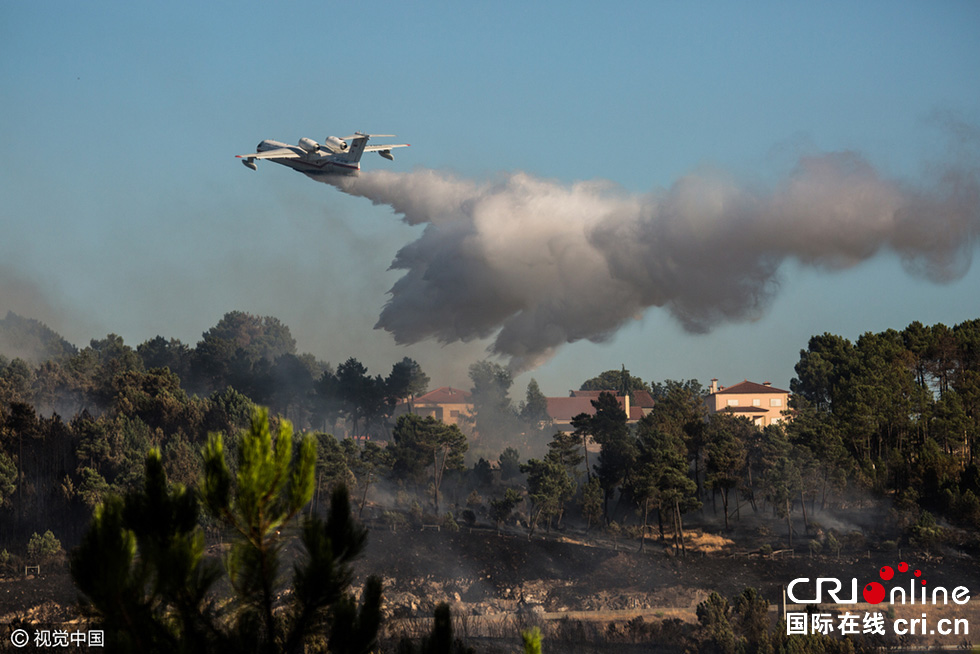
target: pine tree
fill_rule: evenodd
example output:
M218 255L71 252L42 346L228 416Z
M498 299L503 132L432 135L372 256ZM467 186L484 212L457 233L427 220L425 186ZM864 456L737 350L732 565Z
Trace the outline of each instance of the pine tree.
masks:
M239 441L236 473L233 478L226 460L222 435L212 434L204 451L204 481L201 496L209 512L235 534L225 567L235 595L230 603L212 593L221 572L217 564L204 558L204 536L198 523L199 503L197 494L178 485L170 489L157 450L147 455L144 487L122 498L111 494L96 508L95 518L71 561L72 576L105 630L107 651L151 653L232 651L261 653L302 652L315 637L328 637L332 653L363 654L375 647L380 620L381 582L375 576L368 579L359 608L348 590L352 579L350 564L365 548L367 531L353 520L346 486L335 489L326 521L315 515L306 518L299 532L305 555L295 564L289 601L277 600L283 590L280 568L281 532L291 524L312 496L316 449L314 439L304 439L294 457L291 424L283 420L273 439L266 410L258 410Z

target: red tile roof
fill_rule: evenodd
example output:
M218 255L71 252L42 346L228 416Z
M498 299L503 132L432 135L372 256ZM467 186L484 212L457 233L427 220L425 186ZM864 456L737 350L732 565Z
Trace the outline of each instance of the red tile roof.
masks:
M547 400L547 411L550 418L556 421L570 421L574 416L584 413L591 415L595 414L595 408L592 406L590 397L549 397Z
M775 394L784 393L789 393L789 391L779 389L774 387L747 381L747 380L729 387L721 388L716 393L731 394L758 394L771 393Z
M569 397L592 398L596 399L603 393L609 393L613 395L617 395L617 391L609 390L571 390Z
M469 402L471 393L463 390L453 388L448 386L439 388L414 399L415 405L422 404L464 404Z
M655 405L655 401L652 395L647 391L641 390L639 391L633 391L632 396L631 408L634 406L642 408L651 408Z
M631 407L651 408L655 405L655 401L652 395L648 391L642 390L631 392L632 399L631 402ZM573 390L570 393L570 397L584 397L596 399L603 393L609 393L615 396L619 397L619 391L615 390L591 390L585 391L581 390L577 391Z
M551 420L568 422L575 416L583 413L594 415L596 411L592 403L593 399L598 398L599 394L607 391L573 391L573 393L595 393L595 395L588 395L584 396L576 395L569 397L552 397L546 398L548 403L547 411ZM629 420L638 420L642 417L641 408L630 406ZM625 398L618 396L616 398L621 409L625 407Z

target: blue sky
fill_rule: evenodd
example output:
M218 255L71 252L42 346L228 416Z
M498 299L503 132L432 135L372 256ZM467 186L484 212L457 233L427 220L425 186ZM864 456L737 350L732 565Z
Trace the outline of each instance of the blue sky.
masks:
M233 159L266 137L288 142L363 131L394 133L413 145L390 162L369 156L363 166L405 172L426 168L481 182L519 171L562 184L602 178L638 195L668 188L691 171L719 169L747 184L764 186L785 177L801 152L859 151L882 175L914 185L959 145L941 125L951 116L975 129L980 123L980 3L701 3L208 3L0 3L0 122L6 127L0 145L0 307L45 321L79 346L113 331L133 346L158 334L192 344L227 311L237 309L280 318L291 328L300 348L335 364L353 355L382 375L402 355L417 358L436 384L468 385L466 366L483 356L486 342L397 346L389 334L372 328L399 273L387 270L397 250L422 234L390 211L271 164L250 172ZM788 260L778 270L779 289L765 311L751 322L718 325L706 335L689 335L663 309L649 308L605 343L572 342L514 385L518 398L532 375L548 394L563 394L591 375L624 364L643 379L718 378L726 385L746 378L787 387L800 351L814 333L833 332L855 340L860 334L919 322L952 324L980 316L980 271L975 261L964 277L942 285L910 275L888 250L852 268L835 272Z

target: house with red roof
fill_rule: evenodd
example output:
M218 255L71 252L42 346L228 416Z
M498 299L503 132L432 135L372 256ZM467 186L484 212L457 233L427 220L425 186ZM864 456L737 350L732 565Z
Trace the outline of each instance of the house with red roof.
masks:
M570 391L567 397L546 397L548 414L555 428L564 431L571 431L571 420L575 416L583 413L593 415L596 411L591 402L604 392L613 394L627 415L629 424L636 423L652 409L655 401L648 391L633 391L632 397L619 395L617 391ZM466 422L471 421L474 414L471 392L447 386L443 386L413 399L400 400L393 413L393 417L411 413L424 417L432 417L447 424L454 424L463 428L469 426Z
M651 394L646 391L635 391L631 395L621 395L618 391L604 390L576 391L572 390L567 397L547 397L547 412L557 430L572 431L571 421L574 416L584 413L590 415L595 415L595 409L591 403L603 393L609 393L615 396L621 407L627 415L627 422L631 424L636 423L653 408L654 400Z
M403 400L396 406L393 416L397 417L410 412L423 417L432 417L447 424L463 427L465 421L473 416L473 405L470 392L447 386L443 386L411 400Z
M758 428L781 422L787 418L783 414L788 408L789 391L773 387L769 381L759 384L747 380L729 387L719 386L717 379L712 379L708 394L704 402L709 413L728 412L749 418Z

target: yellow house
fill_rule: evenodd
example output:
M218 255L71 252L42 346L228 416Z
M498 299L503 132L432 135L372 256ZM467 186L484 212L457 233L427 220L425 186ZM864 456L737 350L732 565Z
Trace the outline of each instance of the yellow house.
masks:
M789 391L773 388L770 382L759 384L747 380L730 387L718 387L718 379L712 379L708 394L704 401L709 414L724 411L747 417L760 428L783 421L786 417L781 413L788 409Z
M432 417L445 423L462 427L465 420L473 416L473 406L470 392L446 386L439 388L416 398L412 401L404 400L399 402L393 414L394 417L411 412L422 417Z

